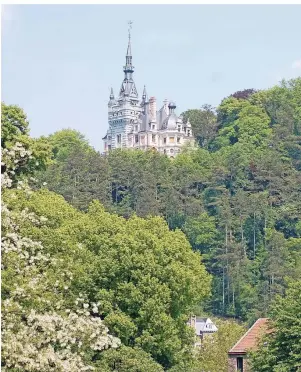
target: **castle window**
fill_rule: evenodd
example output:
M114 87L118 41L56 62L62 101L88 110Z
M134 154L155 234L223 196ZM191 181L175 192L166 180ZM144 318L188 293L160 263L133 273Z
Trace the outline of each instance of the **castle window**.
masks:
M152 129L155 130L155 125L152 125Z
M177 137L177 143L180 143L180 137Z
M170 143L174 143L174 137L169 137L169 141Z
M164 138L164 144L166 144L166 138Z
M138 143L139 141L138 135L135 135L135 143Z
M111 136L109 136L108 138L109 142L111 140Z
M138 125L135 126L135 131L138 131Z
M152 142L155 142L156 140L156 135L152 135Z
M117 137L117 143L120 144L121 142L121 134L118 134Z
M190 134L190 130L187 131L187 135L189 138Z
M182 131L181 130L181 126L178 126L178 132Z
M164 149L164 154L166 154L166 149Z

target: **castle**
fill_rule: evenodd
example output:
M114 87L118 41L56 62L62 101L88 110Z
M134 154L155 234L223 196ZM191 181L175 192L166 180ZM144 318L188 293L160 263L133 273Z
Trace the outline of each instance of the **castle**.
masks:
M138 96L137 90L133 78L134 66L132 65L131 36L129 29L129 35L125 66L123 67L124 77L117 99L114 95L112 88L108 105L108 116L109 128L104 138L104 153L119 148L128 148L145 150L152 149L171 157L175 156L181 151L181 147L187 143L194 143L191 126L189 122L183 124L183 117L175 114L176 104L165 100L162 107L157 111L156 101L155 97L148 98L145 86L143 92L141 102Z

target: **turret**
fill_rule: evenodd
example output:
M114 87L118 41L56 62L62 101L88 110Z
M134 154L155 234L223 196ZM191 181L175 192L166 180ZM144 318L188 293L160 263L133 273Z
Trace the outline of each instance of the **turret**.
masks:
M110 99L108 103L108 106L111 107L116 103L113 91L113 88L111 88L110 97Z

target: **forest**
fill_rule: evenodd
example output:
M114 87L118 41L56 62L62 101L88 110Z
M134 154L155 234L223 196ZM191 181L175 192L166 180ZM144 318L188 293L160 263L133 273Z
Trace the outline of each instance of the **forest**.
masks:
M4 371L63 371L204 372L227 372L227 352L251 324L260 317L270 317L274 331L267 344L251 356L254 371L294 372L300 369L301 297L301 78L295 78L265 90L248 89L236 92L223 99L217 109L207 104L183 112L184 119L190 121L197 144L186 148L175 158L171 159L155 151L115 150L105 156L94 149L83 134L68 128L40 138L30 138L27 115L19 106L2 104L2 164L2 367ZM185 324L191 314L210 316L220 328L212 342L205 342L201 350L194 352L194 332Z

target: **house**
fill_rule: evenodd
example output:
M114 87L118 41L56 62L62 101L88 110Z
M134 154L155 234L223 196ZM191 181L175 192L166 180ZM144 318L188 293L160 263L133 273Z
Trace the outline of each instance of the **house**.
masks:
M199 340L200 341L196 342L195 346L199 346L206 335L209 335L215 333L218 329L214 323L212 322L210 318L191 316L188 322L188 325L195 329L195 333Z
M259 318L253 325L241 338L231 349L228 353L228 368L229 372L237 372L235 371L244 372L249 372L250 370L248 366L247 359L247 353L248 351L256 349L258 342L262 335L268 332L268 318Z

